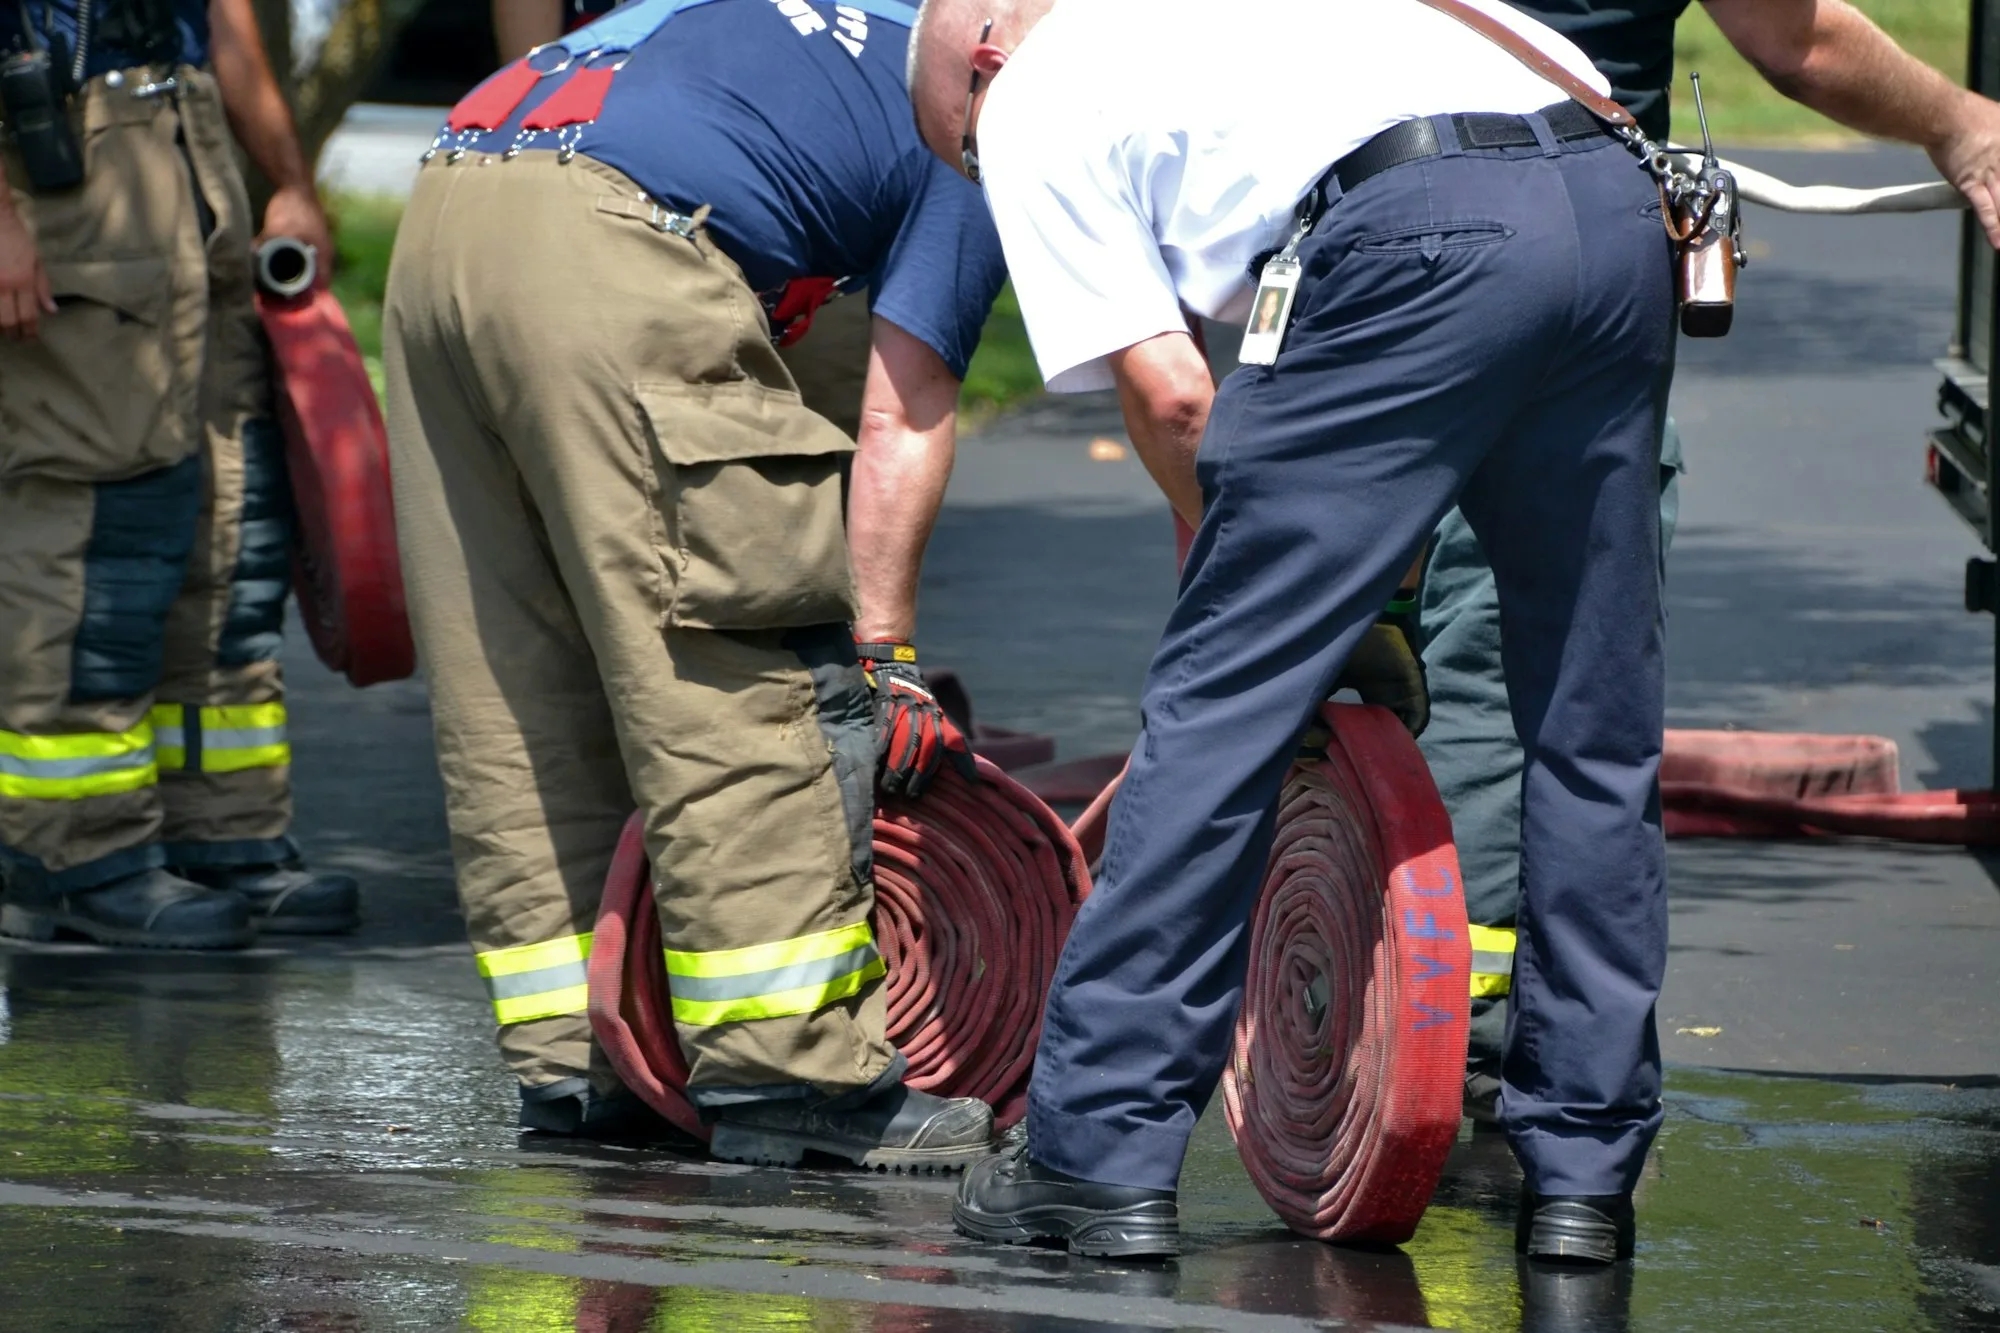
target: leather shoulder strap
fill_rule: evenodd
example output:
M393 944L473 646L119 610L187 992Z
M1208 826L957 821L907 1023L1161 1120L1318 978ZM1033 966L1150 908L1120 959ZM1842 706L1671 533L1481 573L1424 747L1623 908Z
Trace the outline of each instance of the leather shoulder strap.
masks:
M1425 4L1472 29L1502 48L1535 73L1553 84L1607 123L1622 128L1637 128L1637 121L1623 106L1600 94L1547 54L1526 40L1510 27L1462 0L1420 0Z

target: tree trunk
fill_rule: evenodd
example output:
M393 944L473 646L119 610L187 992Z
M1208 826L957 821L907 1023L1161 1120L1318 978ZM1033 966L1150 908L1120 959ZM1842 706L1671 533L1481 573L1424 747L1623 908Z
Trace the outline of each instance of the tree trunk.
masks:
M306 158L316 161L323 145L387 59L400 32L422 7L423 0L345 0L335 18L313 67L297 73L289 92ZM277 49L266 34L267 46ZM280 3L284 0L261 0L265 3ZM286 66L290 65L288 43Z

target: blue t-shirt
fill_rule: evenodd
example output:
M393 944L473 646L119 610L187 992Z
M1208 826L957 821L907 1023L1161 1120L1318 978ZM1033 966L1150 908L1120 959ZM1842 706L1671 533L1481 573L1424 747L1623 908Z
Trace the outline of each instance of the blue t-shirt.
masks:
M84 72L85 79L113 70L160 62L206 66L211 55L207 0L90 0L91 30ZM73 57L77 46L81 0L28 0L27 7L44 43L59 37L62 49ZM0 52L22 48L20 6L10 1L0 4Z
M934 156L916 134L905 82L907 27L819 0L714 0L677 14L635 49L613 78L598 119L575 133L577 150L620 171L661 202L685 213L709 204L708 230L758 292L770 293L800 277L864 279L872 286L872 310L931 347L961 379L1006 272L997 235L980 191ZM504 125L465 144L472 152L500 152L515 141L519 121L570 76L545 77ZM522 142L525 147L556 147L563 140L553 130Z

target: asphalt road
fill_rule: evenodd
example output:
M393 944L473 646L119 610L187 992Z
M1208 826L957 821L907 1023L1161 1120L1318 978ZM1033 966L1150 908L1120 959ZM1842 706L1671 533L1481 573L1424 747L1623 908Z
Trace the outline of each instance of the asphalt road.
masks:
M1424 1228L1400 1251L1344 1251L1288 1237L1251 1189L1215 1116L1203 1124L1183 1192L1191 1253L1175 1268L1116 1265L973 1247L949 1233L944 1182L750 1170L659 1152L573 1149L520 1139L457 916L421 684L352 691L314 665L295 635L292 664L300 832L317 859L365 878L369 924L352 940L266 947L232 958L136 954L71 945L0 948L0 1329L1002 1330L1387 1327L1952 1329L2000 1326L2000 899L1987 864L1967 852L1847 843L1684 842L1673 845L1673 957L1660 1023L1672 1068L1668 1123L1641 1193L1642 1253L1632 1269L1586 1278L1517 1270L1508 1245L1516 1174L1496 1137L1465 1132ZM1995 626L1958 608L1960 569L1976 545L1921 481L1921 444L1951 317L1956 228L1951 218L1793 219L1753 211L1737 333L1719 344L1684 343L1675 403L1691 462L1669 580L1674 724L1876 732L1899 742L1907 785L1988 784ZM1172 539L1164 508L1135 462L1091 462L1088 441L1120 432L1111 404L1075 400L1032 407L967 440L925 578L925 654L958 667L986 720L1055 735L1065 757L1122 748L1136 729L1135 691L1172 592ZM1861 183L1913 178L1922 160L1876 152L1745 155L1789 178Z

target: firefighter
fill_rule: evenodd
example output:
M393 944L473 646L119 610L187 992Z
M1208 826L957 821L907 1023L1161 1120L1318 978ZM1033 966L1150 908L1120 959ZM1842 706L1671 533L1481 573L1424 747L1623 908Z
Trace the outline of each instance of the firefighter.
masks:
M460 104L418 180L398 239L384 311L393 476L413 624L430 683L461 898L527 1129L605 1137L645 1126L590 1034L585 973L601 888L625 815L642 810L690 1099L714 1120L713 1151L738 1160L790 1164L810 1150L897 1169L960 1166L986 1147L991 1110L910 1090L885 1030L884 965L870 927L873 783L916 792L940 763L969 757L925 688L908 635L915 587L883 553L921 548L929 524L899 526L884 499L929 486L949 466L959 382L1005 272L978 192L930 157L911 128L902 74L911 12L886 0L836 6L800 0L640 0L498 74ZM825 297L873 308L860 445L803 403L777 351ZM851 574L842 493L851 488L855 554Z
M291 835L290 754L280 652L293 522L263 343L252 301L252 240L277 233L301 238L331 260L326 221L247 0L35 0L0 5L0 47L9 50L4 158L8 189L0 192L0 869L8 885L0 931L40 939L65 931L108 944L211 949L247 945L256 930L330 933L358 921L354 880L305 870ZM229 132L277 188L256 233Z
M1465 1107L1475 1121L1497 1122L1507 1010L1517 938L1522 757L1500 662L1500 614L1492 569L1464 516L1455 510L1438 527L1423 576L1419 630L1431 704L1430 725L1419 741L1452 817L1462 865L1475 954ZM1842 0L1705 0L1706 11L1732 45L1779 90L1848 127L1925 147L1942 174L1963 192L1994 244L2000 243L2000 105L1964 89L1905 53L1864 15ZM1508 0L1577 43L1650 136L1665 141L1675 25L1690 0ZM1662 560L1676 524L1682 440L1669 419L1660 451Z

